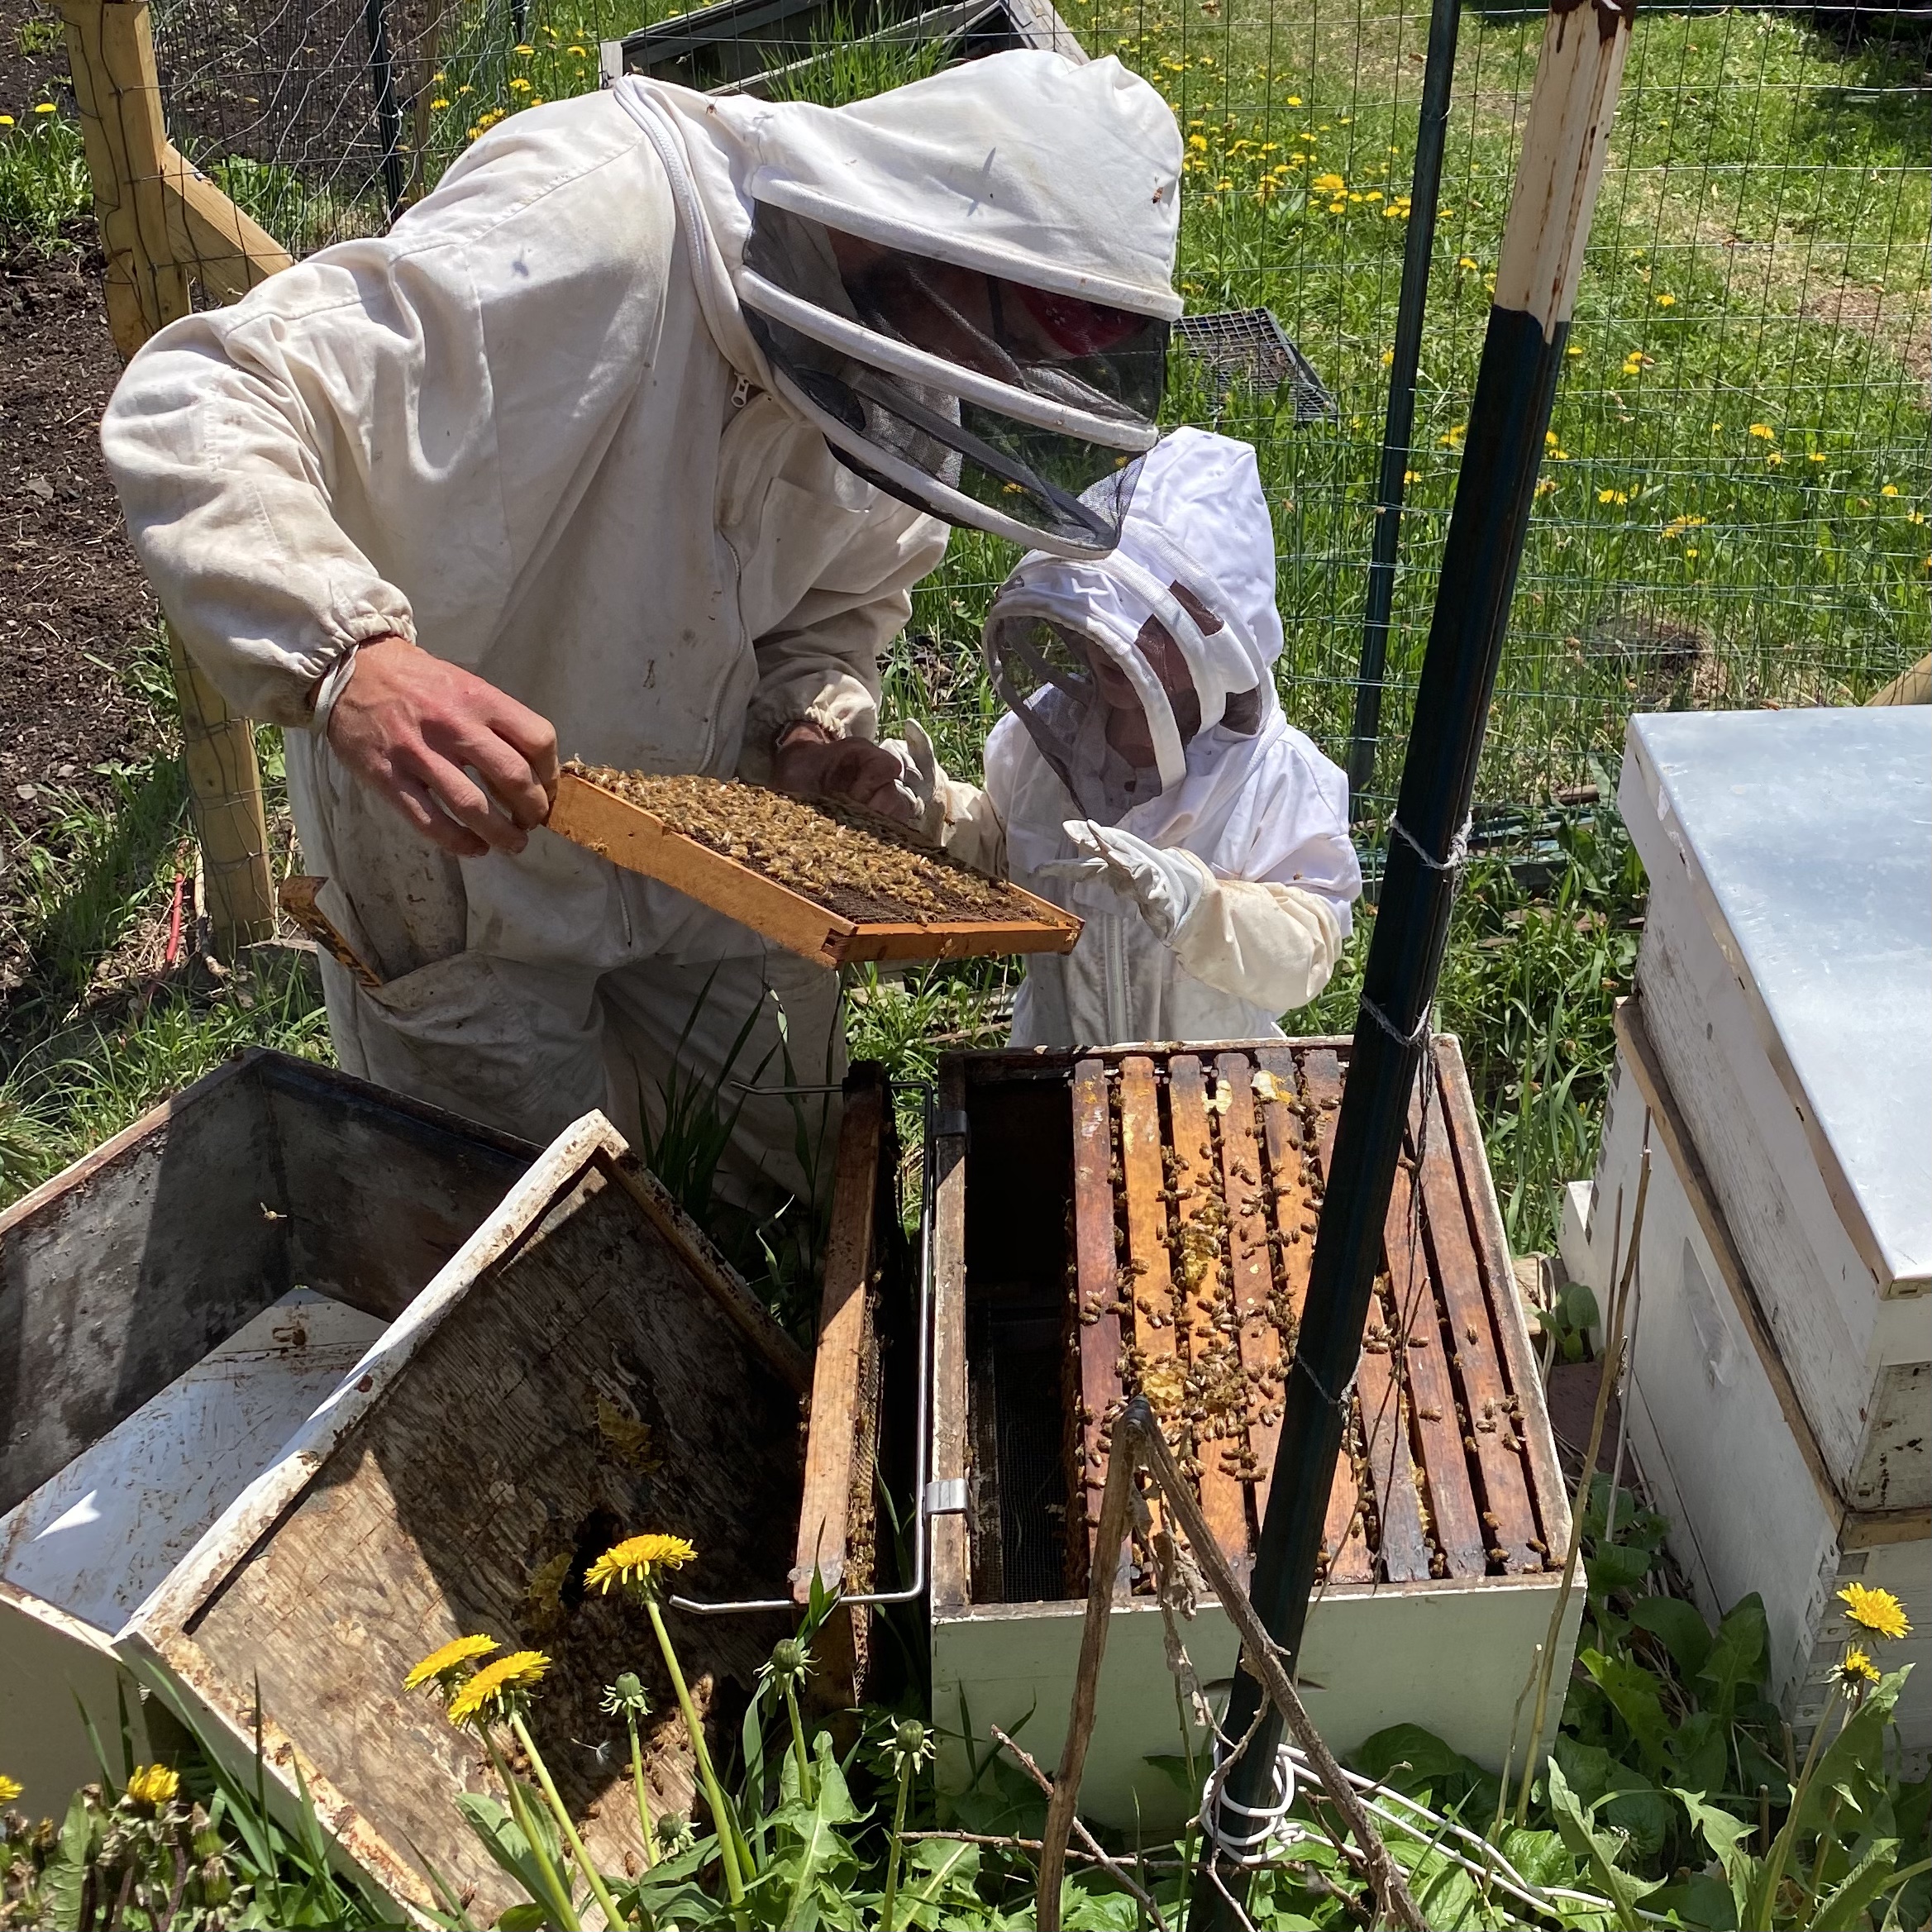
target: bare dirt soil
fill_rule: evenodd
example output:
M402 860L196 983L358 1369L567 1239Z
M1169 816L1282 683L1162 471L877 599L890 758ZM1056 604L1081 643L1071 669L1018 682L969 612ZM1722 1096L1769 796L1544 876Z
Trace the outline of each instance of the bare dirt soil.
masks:
M15 837L34 836L65 790L105 799L111 788L96 767L136 757L152 742L155 723L125 677L137 653L151 642L158 613L131 550L97 442L97 423L121 367L107 330L99 251L85 230L56 249L0 234L0 820L10 821Z

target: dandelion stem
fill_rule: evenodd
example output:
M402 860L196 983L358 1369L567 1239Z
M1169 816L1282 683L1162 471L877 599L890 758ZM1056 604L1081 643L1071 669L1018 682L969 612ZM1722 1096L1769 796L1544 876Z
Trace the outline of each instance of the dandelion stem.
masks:
M809 1806L816 1802L815 1781L794 1687L789 1681L784 1686L783 1693L789 1715L794 1755L799 1772L801 1801Z
M1810 1786L1829 1717L1843 1691L1834 1694L1833 1704L1820 1714L1793 1791L1787 1820L1772 1845L1767 1863L1758 1880L1758 1898L1763 1901L1763 1921L1767 1925L1783 1878L1786 1865L1794 1849Z
M893 1932L895 1906L903 1849L903 1833L909 1787L914 1766L909 1757L900 1759L891 1838L880 1912L880 1932Z
M720 1862L734 1915L742 1915L745 1896L744 1882L738 1863L735 1825L715 1775L701 1725L695 1712L685 1681L655 1595L646 1595L644 1600L689 1736L700 1777L716 1828Z
M532 1767L546 1801L604 1918L610 1932L617 1932L625 1923L604 1882L590 1858L558 1792L546 1766L521 1715L512 1710L508 1721Z
M642 1758L640 1733L635 1712L627 1710L633 1786L637 1811L643 1839L645 1865L649 1868L656 1863L654 1827L650 1810Z
M556 1913L563 1932L580 1932L580 1923L568 1891L554 1867L526 1806L522 1787L503 1758L493 1734L485 1724L478 1726L493 1765L506 1787L513 1816L527 1845L532 1862L549 1896L549 1908Z

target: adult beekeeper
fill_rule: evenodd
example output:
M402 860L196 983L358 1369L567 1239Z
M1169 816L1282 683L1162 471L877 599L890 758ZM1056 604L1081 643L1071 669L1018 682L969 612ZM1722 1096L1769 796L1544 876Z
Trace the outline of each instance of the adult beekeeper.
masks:
M1025 558L995 595L985 628L985 655L1008 712L987 740L984 789L947 778L916 727L909 755L924 772L929 825L953 852L1081 914L1085 926L1071 955L1030 958L1014 1010L1014 1044L1058 1046L1279 1037L1278 1016L1314 999L1328 982L1348 933L1361 874L1348 832L1345 775L1284 718L1273 676L1282 645L1271 522L1251 446L1215 435L1181 428L1131 467L1122 537L1109 556L1082 561L1038 552Z
M321 905L384 980L373 992L323 961L332 1032L345 1066L535 1138L598 1104L635 1134L679 1060L685 1083L823 1081L841 1062L836 979L675 894L535 828L561 752L622 769L742 775L907 814L914 803L899 759L875 743L880 658L955 522L1069 555L1104 553L1118 537L1122 470L1154 441L1173 294L1181 137L1161 96L1117 64L1023 51L999 55L841 110L699 94L647 80L517 114L476 141L387 236L329 247L223 309L174 322L132 360L107 411L102 437L140 556L187 648L238 709L286 727L290 791L307 869L332 881ZM797 1190L797 1114L787 1096L750 1095L721 1178L747 1199L764 1181Z

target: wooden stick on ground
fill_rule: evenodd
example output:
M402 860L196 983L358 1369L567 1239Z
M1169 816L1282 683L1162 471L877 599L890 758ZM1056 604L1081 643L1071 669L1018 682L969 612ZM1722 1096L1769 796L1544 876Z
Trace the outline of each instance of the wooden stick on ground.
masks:
M1217 1543L1143 1397L1128 1402L1113 1429L1108 1483L1102 1505L1103 1539L1109 1524L1109 1509L1118 1506L1123 1526L1132 1469L1138 1465L1149 1472L1217 1597L1243 1638L1246 1665L1278 1710L1363 1853L1369 1879L1384 1915L1405 1932L1428 1932L1401 1872L1353 1789L1309 1717L1274 1646ZM1063 1868L1068 1825L1082 1831L1074 1814L1077 1782L1093 1724L1095 1691L1105 1643L1111 1596L1098 1596L1090 1589L1075 1698L1060 1779L1049 1791L1050 1807L1043 1836L1038 1920L1042 1932L1057 1932L1059 1875Z

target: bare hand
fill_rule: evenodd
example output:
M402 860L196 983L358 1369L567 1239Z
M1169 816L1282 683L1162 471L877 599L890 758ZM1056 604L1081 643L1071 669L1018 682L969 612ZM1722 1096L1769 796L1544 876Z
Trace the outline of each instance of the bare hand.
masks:
M337 701L328 726L328 742L347 769L383 794L421 835L459 857L479 857L490 850L521 852L527 843L527 829L546 821L559 774L555 730L546 720L479 677L422 650L398 635L360 646L353 674Z
M774 746L772 770L775 788L794 794L849 804L875 815L909 824L916 817L912 801L897 787L903 771L899 758L872 741L854 737L836 738L813 722L800 721L782 728Z

